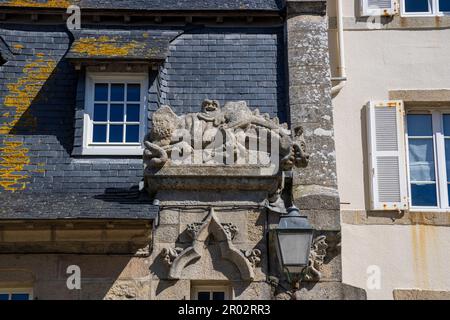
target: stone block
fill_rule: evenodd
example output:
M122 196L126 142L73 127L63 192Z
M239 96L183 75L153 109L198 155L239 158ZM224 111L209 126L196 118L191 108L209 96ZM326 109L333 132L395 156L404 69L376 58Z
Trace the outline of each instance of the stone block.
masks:
M160 225L155 231L154 237L154 241L157 243L176 243L179 236L179 226L174 224L175 225Z
M190 285L190 281L188 280L171 281L167 280L156 280L152 282L152 287L151 294L152 300L190 300L190 292L191 290Z

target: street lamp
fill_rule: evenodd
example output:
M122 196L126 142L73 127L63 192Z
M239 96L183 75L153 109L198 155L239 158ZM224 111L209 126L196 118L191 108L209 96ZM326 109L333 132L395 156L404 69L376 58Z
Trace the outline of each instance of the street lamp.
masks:
M307 218L307 217L300 215L299 209L294 206L289 208L287 214L282 215L278 226L275 230L276 249L281 268L282 270L287 272L289 277L291 275L296 275L295 277L298 281L302 272L307 265L308 267L313 234L313 229Z

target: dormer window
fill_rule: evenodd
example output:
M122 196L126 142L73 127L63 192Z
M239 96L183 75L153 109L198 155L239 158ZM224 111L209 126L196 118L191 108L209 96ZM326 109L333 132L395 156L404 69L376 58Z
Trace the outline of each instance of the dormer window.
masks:
M143 155L143 142L146 131L146 112L148 84L148 78L146 74L108 73L87 73L86 85L83 148L83 155Z

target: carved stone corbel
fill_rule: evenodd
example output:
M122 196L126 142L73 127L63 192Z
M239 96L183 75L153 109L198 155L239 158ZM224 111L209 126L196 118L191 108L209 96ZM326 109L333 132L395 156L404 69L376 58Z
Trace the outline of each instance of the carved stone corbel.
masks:
M305 268L303 276L304 280L309 281L320 281L322 275L320 271L323 265L325 258L327 254L328 245L326 240L328 239L324 235L316 238L313 241L310 254L308 266Z

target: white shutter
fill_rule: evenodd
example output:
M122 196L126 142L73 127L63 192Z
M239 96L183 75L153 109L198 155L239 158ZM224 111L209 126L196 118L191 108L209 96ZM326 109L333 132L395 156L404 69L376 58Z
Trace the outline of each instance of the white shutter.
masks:
M368 146L369 172L371 184L371 210L403 210L408 209L407 176L404 124L404 109L402 101L382 101L378 102L370 102L367 109Z
M390 16L394 15L398 13L398 8L396 0L360 0L361 16Z

